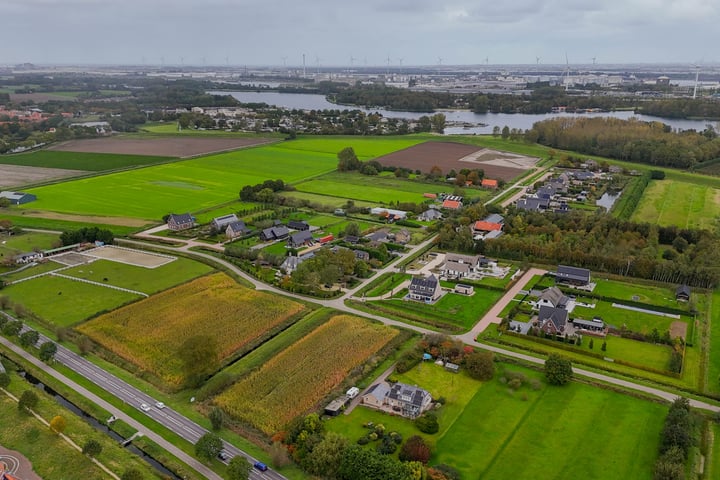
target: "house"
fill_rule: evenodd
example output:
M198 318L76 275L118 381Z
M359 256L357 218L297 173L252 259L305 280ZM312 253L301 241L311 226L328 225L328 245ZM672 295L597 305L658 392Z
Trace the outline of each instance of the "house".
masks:
M243 236L249 233L250 229L246 225L244 221L238 220L227 225L225 232L227 239L234 239L238 237Z
M376 243L385 242L388 240L388 236L389 230L385 229L381 229L364 236L372 243Z
M473 295L474 291L474 287L470 285L462 284L456 284L454 290L455 293L462 294L470 296Z
M27 253L23 253L15 256L13 260L17 264L28 264L42 259L44 255L43 252L29 252Z
M417 218L420 221L434 221L442 219L443 215L441 211L433 208L431 208L421 213Z
M489 179L483 178L481 182L481 188L497 189L499 185L497 180L493 179Z
M556 282L560 282L578 286L587 286L590 282L590 270L586 269L562 265L558 265L556 276Z
M491 222L484 220L479 220L474 223L472 229L474 236L484 238L488 234L492 232L496 232L501 233L504 224L499 223Z
M262 241L281 240L286 239L289 235L289 231L287 227L283 225L276 226L264 229L260 234L260 238Z
M402 245L404 245L408 243L411 239L411 235L407 229L401 229L401 230L395 233L395 243Z
M414 277L411 282L408 288L409 292L408 297L413 300L429 303L436 301L441 295L440 283L435 275L432 274L427 277Z
M496 223L502 225L504 225L504 218L501 214L493 213L495 214L491 214L486 217L485 217L484 221L492 223Z
M313 238L311 232L308 230L302 230L296 232L289 236L288 241L288 246L292 248L297 248L310 245L313 243Z
M188 213L183 214L169 214L167 221L167 225L170 230L176 231L180 231L192 228L194 225L194 218Z
M346 235L343 240L347 243L354 244L355 244L359 243L360 239L358 236L352 235Z
M387 383L383 382L374 385L362 396L362 404L372 408L395 411L406 417L414 419L430 408L432 401L430 393L423 389L416 386L407 385L399 382L390 385Z
M19 205L28 203L37 200L36 195L22 192L4 191L0 191L0 198L5 198L9 200L12 205Z
M568 299L558 287L551 287L544 290L540 296L536 304L538 308L545 306L549 307L565 309Z
M543 211L549 209L549 199L544 199L533 197L526 197L518 200L516 206L517 210L536 211Z
M563 309L545 306L539 308L538 317L538 325L542 331L548 334L555 335L564 333L568 318L568 312Z
M434 200L437 199L437 194L433 193L423 193L423 197L425 198Z
M211 223L213 229L219 232L225 229L230 224L238 221L238 217L234 214L230 214L219 217L214 218Z
M689 301L691 293L691 288L686 285L681 285L677 287L676 292L676 300L685 302Z
M445 262L440 273L447 277L461 278L466 277L472 273L475 273L480 263L480 255L473 256L450 253L445 255Z
M288 228L300 231L306 231L310 229L310 225L305 221L290 220L287 225Z
M354 253L357 260L368 261L370 260L370 255L368 252L361 250L355 249L357 250L353 250L353 254Z
M284 260L279 269L289 275L304 261L314 257L314 253L310 253L305 255L295 256L287 256Z

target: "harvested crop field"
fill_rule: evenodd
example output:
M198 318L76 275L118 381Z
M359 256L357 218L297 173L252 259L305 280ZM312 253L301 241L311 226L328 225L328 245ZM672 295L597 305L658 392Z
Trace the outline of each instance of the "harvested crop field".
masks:
M508 181L516 177L534 166L538 159L508 152L492 150L468 144L449 142L425 142L375 159L385 166L405 167L414 170L420 170L425 173L429 172L433 166L438 166L444 174L452 170L460 171L465 168L471 169L478 168L483 169L487 178L498 179Z
M38 183L49 180L72 177L87 173L79 170L73 170L50 168L0 164L0 187L12 187Z
M339 385L351 371L385 346L399 332L394 328L369 322L361 318L339 314L272 358L260 368L231 387L214 400L233 417L251 424L270 435L285 427L292 419L314 408L328 393Z
M180 387L184 380L182 361L178 353L184 342L190 338L199 335L208 336L217 343L217 358L207 360L212 369L217 369L226 361L255 347L275 330L281 328L298 317L306 309L302 304L280 297L242 287L225 274L213 274L162 292L94 319L76 328L96 342L142 370L150 373L172 388Z
M157 156L176 157L184 158L237 149L267 143L273 140L262 138L190 137L166 137L148 138L126 137L112 137L109 138L73 140L52 146L48 150L95 153L104 153Z

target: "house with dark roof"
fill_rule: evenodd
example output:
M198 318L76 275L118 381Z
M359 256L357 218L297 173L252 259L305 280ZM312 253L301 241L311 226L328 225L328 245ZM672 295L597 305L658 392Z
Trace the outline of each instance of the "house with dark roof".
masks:
M420 221L434 221L439 220L443 218L443 214L439 209L431 208L418 215L417 219Z
M521 210L532 211L546 211L549 207L549 199L544 199L533 197L526 197L518 200L516 205L517 209Z
M549 307L565 309L568 299L561 290L557 287L551 287L544 290L541 294L536 304L538 308L545 306Z
M383 382L374 385L362 396L362 404L369 407L397 412L406 417L413 419L418 417L425 411L429 409L432 403L432 398L429 392L419 387L404 384L399 382L390 385L387 383Z
M228 225L238 221L237 215L233 214L226 215L214 218L211 223L212 228L219 232L225 230Z
M568 312L564 309L545 306L539 308L538 317L538 325L543 332L554 335L561 334L564 332L568 319Z
M406 229L401 229L401 230L395 233L394 236L395 234L394 242L398 244L403 245L407 244L411 240L411 236L410 232Z
M246 225L244 221L238 220L227 225L225 232L227 238L230 239L238 238L238 237L246 235L251 231Z
M367 252L362 250L356 249L353 252L357 260L368 261L370 260L370 254Z
M260 238L262 241L281 240L286 239L289 235L289 231L287 227L283 225L276 226L264 229L260 234Z
M598 317L594 317L592 320L588 320L577 318L571 321L574 327L579 330L583 330L596 333L604 333L606 328L604 321Z
M311 245L313 241L312 233L308 230L302 230L294 233L289 236L288 241L288 246L292 248L299 248L299 247Z
M685 285L681 285L677 287L675 296L677 301L681 301L685 302L689 301L691 293L691 290L689 286Z
M568 266L562 265L558 265L555 278L557 283L564 283L577 286L587 286L590 282L590 270L582 268Z
M442 267L441 274L446 277L451 278L461 278L466 277L472 273L475 273L480 263L480 256L478 255L473 256L451 253L445 255L445 262Z
M409 292L408 297L413 300L429 303L436 301L441 295L441 290L440 283L436 276L431 274L427 277L415 277L412 279L408 288Z
M300 231L306 231L310 229L310 226L306 221L290 220L287 225L288 228Z
M189 229L194 226L194 218L188 213L183 214L169 214L167 221L167 225L170 230L176 231L180 231Z

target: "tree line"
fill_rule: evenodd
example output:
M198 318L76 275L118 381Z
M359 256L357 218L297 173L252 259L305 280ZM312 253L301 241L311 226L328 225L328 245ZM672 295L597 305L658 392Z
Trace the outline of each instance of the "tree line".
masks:
M675 132L667 125L657 122L645 122L635 119L624 120L605 117L586 118L582 117L570 117L550 119L535 123L525 135L526 141L587 154L608 157L631 162L684 169L691 168L696 164L720 157L720 139L714 129L710 126L702 132L689 131Z

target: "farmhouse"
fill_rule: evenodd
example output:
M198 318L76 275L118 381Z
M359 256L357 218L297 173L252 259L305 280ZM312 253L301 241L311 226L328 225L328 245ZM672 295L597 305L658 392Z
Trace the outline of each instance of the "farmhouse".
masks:
M189 229L194 226L194 218L188 213L183 214L169 214L167 221L167 225L170 230L176 231L180 231Z
M12 205L19 205L28 203L37 200L36 196L32 194L21 192L4 191L0 191L0 198L5 198L9 200Z
M212 228L219 232L223 230L230 224L238 221L238 217L234 214L230 214L219 217L214 218L211 223Z
M228 239L232 239L248 234L251 230L245 225L244 221L238 220L227 225L225 233Z
M408 288L409 290L408 297L413 300L431 303L437 300L441 295L440 283L435 275L431 275L425 278L421 277L414 277L411 282Z
M691 293L691 288L686 285L681 285L677 287L675 296L677 301L681 301L685 302L689 301Z
M397 382L391 386L384 382L373 385L362 398L362 403L368 407L398 412L403 416L414 419L420 415L430 407L432 402L432 398L429 392L421 388L404 384Z
M558 265L556 276L556 282L561 283L565 283L577 286L587 286L590 282L590 270L586 269L562 265Z
M313 243L313 238L311 232L308 230L302 230L294 233L289 237L288 242L288 246L293 248L297 248L310 245Z
M560 308L565 309L568 299L558 287L551 287L544 290L540 296L538 300L536 305L538 308L545 307Z
M264 229L260 234L260 238L262 241L281 240L286 239L289 235L289 231L287 227L283 225L276 226Z
M538 317L538 324L543 332L556 335L564 332L568 317L568 312L563 309L544 306L539 308Z
M503 216L494 214L487 217L483 220L476 221L473 225L472 232L475 239L495 238L501 235L504 222Z
M498 186L498 181L494 179L484 179L486 178L482 179L481 186L482 188L497 189L499 185Z
M306 222L304 221L290 220L287 225L288 228L300 231L306 231L310 229L310 225Z

